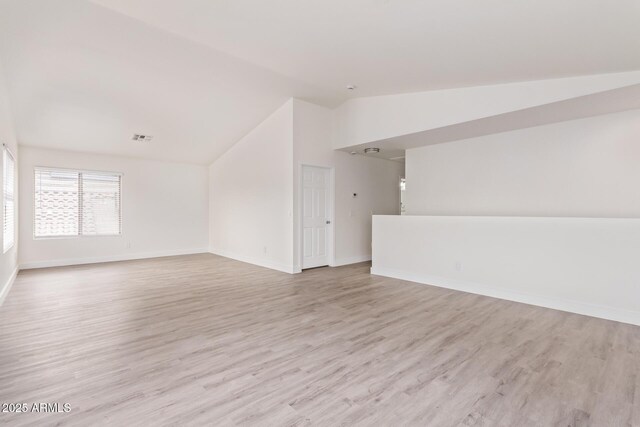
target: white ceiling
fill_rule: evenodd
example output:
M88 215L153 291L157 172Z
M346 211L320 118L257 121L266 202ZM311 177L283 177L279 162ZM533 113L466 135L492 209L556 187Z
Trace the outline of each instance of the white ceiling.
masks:
M366 96L453 87L478 85L640 69L640 0L529 0L525 1L493 0L145 0L92 0L98 3L156 26L281 73L326 88L343 88L349 84L358 85L357 96Z
M220 155L292 96L334 106L340 101L339 93L313 87L153 27L86 1L78 0L17 0L0 2L0 58L7 82L19 143L23 145L207 164ZM130 140L134 133L149 134L155 137L149 144Z
M0 0L0 57L6 75L19 141L27 145L208 164L292 96L335 107L348 97L374 95L640 69L640 0L565 0L511 1L443 0L79 0ZM149 145L131 142L132 133L148 133L156 137ZM348 83L359 86L353 93L343 89Z
M362 153L366 147L374 146L382 150L377 154L367 154L368 156L389 159L404 160L405 150L413 148L460 140L560 122L579 119L640 108L640 83L611 90L604 91L527 108L520 109L476 119L463 121L450 125L379 140L372 143L364 143L342 148L341 151Z

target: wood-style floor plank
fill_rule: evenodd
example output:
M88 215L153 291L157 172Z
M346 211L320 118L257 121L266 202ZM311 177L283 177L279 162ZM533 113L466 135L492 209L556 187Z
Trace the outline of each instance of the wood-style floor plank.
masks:
M27 403L70 403L70 413L0 413L0 425L257 425L578 426L640 426L640 327L371 275L368 264L310 270L294 276L207 254L146 260L22 271L0 311L0 402Z

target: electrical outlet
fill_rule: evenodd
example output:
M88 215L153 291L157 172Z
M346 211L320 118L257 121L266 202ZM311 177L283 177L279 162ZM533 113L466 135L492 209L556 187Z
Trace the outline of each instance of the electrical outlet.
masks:
M132 246L131 242L129 240L126 244L126 249L130 249Z
M266 256L267 252L267 246L264 246L263 248L263 252Z
M454 268L456 271L460 271L462 270L462 266L461 262L457 261L454 264Z

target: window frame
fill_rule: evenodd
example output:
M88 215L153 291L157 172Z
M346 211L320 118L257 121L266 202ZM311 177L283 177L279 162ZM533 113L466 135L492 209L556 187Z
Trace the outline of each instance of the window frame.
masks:
M3 216L2 214L3 228L3 256L16 245L16 228L17 220L16 222L17 199L16 195L17 173L17 166L15 157L9 148L6 144L2 144L3 179L2 186L2 208ZM6 246L4 231L5 213L5 204L7 197L7 195L5 191L6 185L4 173L6 172L4 168L4 157L6 154L13 164L13 187L12 191L13 207L13 239L10 245Z
M120 172L101 170L80 169L59 167L43 166L34 166L33 173L33 194L32 199L33 203L32 236L33 240L51 240L89 238L115 238L123 236L124 223L123 214L123 199L122 195L123 189L123 182L124 174ZM79 192L78 207L78 235L43 236L37 236L35 224L37 206L35 198L37 185L36 178L36 174L38 169L53 171L62 171L78 173L78 188ZM82 173L91 174L101 174L119 176L119 185L120 189L119 194L119 232L114 234L81 234L83 194L82 193Z

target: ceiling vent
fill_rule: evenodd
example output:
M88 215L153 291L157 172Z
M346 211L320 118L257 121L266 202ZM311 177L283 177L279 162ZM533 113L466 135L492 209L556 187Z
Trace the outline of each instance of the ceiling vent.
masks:
M154 137L150 135L138 134L134 134L132 138L135 141L143 141L143 142L147 141L147 142L152 140L153 138Z
M365 148L364 151L365 154L375 153L379 153L380 151L380 149L375 147L368 147L370 148Z

